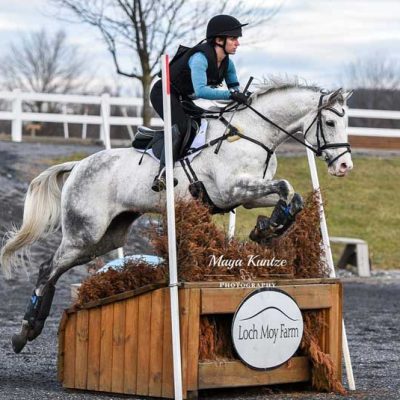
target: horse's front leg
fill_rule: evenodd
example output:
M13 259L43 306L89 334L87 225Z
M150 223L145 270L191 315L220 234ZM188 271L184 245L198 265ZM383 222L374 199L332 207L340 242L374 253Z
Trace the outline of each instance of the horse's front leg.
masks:
M268 181L257 179L246 182L242 179L238 183L233 190L233 193L242 195L244 200L242 203L246 208L267 207L275 206L270 217L266 217L262 216L258 217L256 225L249 237L258 242L269 243L272 238L282 235L294 223L296 214L302 210L304 205L302 197L298 194L294 192L293 188L289 182L285 180Z
M13 335L12 340L12 345L15 352L18 353L24 348L28 340L31 341L35 339L42 331L45 321L49 314L55 291L55 286L51 283L48 280L52 270L52 262L53 258L51 258L40 265L38 277L35 288L28 302L26 310L23 319L20 333Z
M295 193L291 184L286 180L272 180L268 181L264 179L245 176L239 176L233 183L231 187L226 192L227 199L242 203L247 208L253 208L258 207L271 206L282 200L286 205L290 204Z

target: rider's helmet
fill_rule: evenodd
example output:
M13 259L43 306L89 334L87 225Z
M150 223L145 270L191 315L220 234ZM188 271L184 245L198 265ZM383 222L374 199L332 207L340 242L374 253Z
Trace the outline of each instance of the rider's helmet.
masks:
M207 26L207 30L206 34L207 40L211 40L216 37L226 37L230 36L234 37L238 37L242 36L242 27L249 24L242 24L235 18L231 16L221 14L223 15L217 15L210 19Z

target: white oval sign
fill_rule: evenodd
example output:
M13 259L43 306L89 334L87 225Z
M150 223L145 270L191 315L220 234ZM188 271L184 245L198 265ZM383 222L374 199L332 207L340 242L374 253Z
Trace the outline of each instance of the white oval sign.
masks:
M301 312L297 304L291 296L278 289L260 289L253 292L242 301L234 316L232 324L232 338L234 346L241 360L250 367L263 370L278 367L292 357L300 345L303 333L303 320Z

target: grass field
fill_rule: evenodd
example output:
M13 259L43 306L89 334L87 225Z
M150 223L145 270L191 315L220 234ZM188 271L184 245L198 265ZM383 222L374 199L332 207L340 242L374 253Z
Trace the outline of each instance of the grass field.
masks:
M398 201L400 201L399 179L400 175L400 158L357 157L353 156L354 168L346 178L338 178L328 175L326 164L317 160L320 183L322 188L329 233L332 236L342 236L360 238L368 242L373 267L386 268L400 268L400 248L399 244L400 224L400 215ZM312 190L308 166L306 157L279 157L277 177L289 180L297 192L304 196ZM241 207L237 214L237 236L246 237L252 229L259 214L269 215L270 211L266 209L247 210ZM229 217L218 218L219 222L227 226ZM339 253L339 248L336 244L333 248L335 259Z
M330 236L342 236L360 238L368 242L373 267L389 269L394 268L400 268L400 248L399 244L400 228L400 214L399 210L400 194L399 186L400 168L400 158L357 157L353 155L354 169L346 178L338 178L328 175L326 164L318 159L317 164L325 207L329 232ZM312 190L310 176L306 157L279 157L277 177L289 180L297 192L301 193L305 197ZM247 210L239 207L237 214L237 221L236 236L246 238L252 229L259 214L269 215L272 209L261 209ZM84 153L77 153L69 157L52 160L51 164L80 159L88 155ZM216 216L216 221L227 229L229 215ZM337 245L333 245L335 260L342 249Z

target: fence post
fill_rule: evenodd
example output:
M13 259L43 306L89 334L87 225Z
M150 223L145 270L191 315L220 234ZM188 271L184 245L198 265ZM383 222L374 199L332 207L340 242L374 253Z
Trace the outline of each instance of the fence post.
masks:
M106 149L110 149L111 147L110 136L110 122L109 124L110 111L111 107L110 106L110 94L106 93L101 95L101 114L103 123L102 124L102 128L101 133L102 131L101 139Z
M68 123L66 122L63 123L64 133L64 138L66 139L70 138L69 137ZM63 114L66 115L67 115L67 104L63 104L62 109Z
M82 124L82 131L81 136L82 140L85 140L87 137L87 124L86 122ZM84 109L84 115L87 116L88 114L88 106L85 106Z
M13 90L14 96L14 98L12 102L12 113L13 111L12 130L11 135L12 137L12 141L19 142L23 141L22 140L22 107L21 90L19 89L15 89Z

